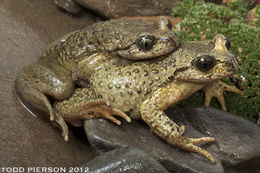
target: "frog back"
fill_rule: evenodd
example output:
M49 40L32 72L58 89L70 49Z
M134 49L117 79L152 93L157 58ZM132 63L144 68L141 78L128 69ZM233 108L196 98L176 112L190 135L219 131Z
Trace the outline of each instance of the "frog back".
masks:
M128 113L130 117L136 119L140 117L140 109L141 105L147 98L151 96L153 92L161 86L166 84L169 79L167 79L167 75L163 73L163 69L159 66L155 64L149 63L136 63L129 65L122 65L106 66L93 74L90 79L91 84L98 98L106 99L113 107L118 108Z

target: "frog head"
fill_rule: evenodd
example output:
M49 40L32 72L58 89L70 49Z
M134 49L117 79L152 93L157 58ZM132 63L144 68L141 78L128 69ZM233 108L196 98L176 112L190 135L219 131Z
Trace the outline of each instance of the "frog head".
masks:
M215 80L217 80L233 75L238 68L238 63L234 55L229 52L228 49L230 45L228 38L221 34L217 34L211 41L207 41L191 42L184 44L178 51L174 52L176 57L175 61L175 65L174 76L176 79L193 82L209 82Z
M104 46L104 49L114 52L119 56L123 58L129 59L136 60L146 59L156 57L167 54L173 51L179 47L180 43L179 39L176 35L171 29L172 24L167 18L162 16L158 18L157 22L145 21L136 21L123 18L109 21L109 26L103 28L107 31L102 30L102 34L99 38ZM108 36L105 36L104 33L108 33Z

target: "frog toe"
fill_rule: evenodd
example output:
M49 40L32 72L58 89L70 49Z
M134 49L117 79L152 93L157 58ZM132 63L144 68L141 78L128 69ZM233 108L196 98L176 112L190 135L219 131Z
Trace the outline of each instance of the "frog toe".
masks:
M69 136L68 127L63 117L59 115L56 111L54 111L55 117L53 121L55 121L56 125L58 125L59 129L60 128L62 132L62 136L63 136L65 141L68 141L69 140Z
M243 95L243 92L235 87L236 86L230 86L225 83L221 81L218 81L206 86L203 90L205 93L205 100L204 104L205 106L209 106L210 102L213 96L214 97L218 100L219 104L220 102L221 108L222 110L227 111L227 109L225 105L225 100L223 94L225 91L232 92Z
M203 156L209 160L214 164L216 163L215 159L214 158L210 153L203 149L198 146L195 145L191 143L189 144L187 144L184 148L184 150L194 152L199 154Z
M101 114L102 118L103 118L107 119L117 124L117 125L121 125L121 123L117 118L116 120L115 116L120 117L124 119L128 122L131 122L131 118L126 114L122 111L118 109L107 107L109 106L103 105L102 108L102 116Z
M202 137L200 138L189 138L191 143L195 145L196 144L206 143L210 142L214 142L215 140L215 138L213 137Z

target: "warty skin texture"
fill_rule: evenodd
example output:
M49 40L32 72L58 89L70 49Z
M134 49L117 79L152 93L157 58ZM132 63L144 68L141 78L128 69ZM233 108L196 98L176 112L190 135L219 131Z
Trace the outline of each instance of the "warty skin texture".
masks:
M72 32L58 39L49 45L46 50L36 63L27 66L21 71L16 80L15 87L20 100L26 105L45 112L50 115L50 120L55 122L64 127L63 130L67 132L65 120L55 112L51 103L48 97L51 97L54 101L58 100L62 100L69 97L73 92L76 84L80 86L85 86L89 83L85 81L89 79L90 74L99 69L104 65L108 63L129 63L137 60L155 58L174 51L180 44L176 35L168 28L169 22L166 17L160 17L157 22L133 21L125 19L117 19L94 24L84 29Z
M164 110L171 106L188 97L193 93L201 89L206 93L206 99L205 104L209 103L211 97L216 97L224 106L223 91L230 91L241 94L242 92L233 86L229 86L220 81L220 79L233 75L237 67L237 62L235 57L227 50L226 45L227 40L224 36L219 34L212 41L206 41L185 43L175 51L168 55L153 60L137 62L132 64L112 65L112 64L104 66L92 74L89 80L89 87L76 89L74 93L69 99L55 103L55 110L68 122L75 126L80 126L85 119L98 118L106 118L118 124L121 122L113 116L121 116L130 123L130 118L137 119L143 119L157 135L172 145L184 150L198 153L204 156L215 164L215 159L206 151L195 145L206 142L214 142L214 137L188 138L184 136L185 126L179 126L165 115ZM217 91L212 93L212 90Z

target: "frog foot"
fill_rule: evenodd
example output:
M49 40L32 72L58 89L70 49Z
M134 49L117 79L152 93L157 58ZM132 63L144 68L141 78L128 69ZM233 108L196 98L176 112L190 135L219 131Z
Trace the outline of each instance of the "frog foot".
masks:
M210 153L198 146L195 145L197 144L213 142L215 141L215 138L211 137L192 138L187 138L183 136L180 137L180 139L182 140L177 142L178 143L177 145L175 140L172 144L174 146L176 146L184 150L197 153L203 156L209 160L213 163L217 163L216 162L214 158ZM176 139L177 138L173 139L176 140ZM171 141L168 142L171 143Z
M204 104L205 106L209 106L210 102L213 96L214 97L217 99L221 106L221 108L223 111L227 111L227 109L225 105L225 101L224 99L223 92L228 91L228 92L232 92L243 95L243 92L235 87L236 86L230 86L225 83L221 81L216 81L218 82L214 82L206 86L203 90L205 93L205 100Z
M126 114L122 111L118 109L109 107L110 106L105 105L101 105L96 109L97 113L97 118L100 118L107 119L113 122L118 125L121 125L121 121L120 121L113 116L116 116L120 117L124 119L128 122L131 122L131 118Z
M53 116L53 119L50 120L55 122L55 126L56 125L60 128L62 132L62 136L63 136L65 141L68 141L69 137L68 127L63 117L61 116L54 110L53 113L54 115L50 114Z
M214 158L210 153L196 145L199 144L213 142L215 141L215 139L214 137L210 137L192 138L187 138L181 135L185 134L184 133L186 128L185 127L182 123L179 127L180 130L178 132L180 133L177 135L181 136L180 139L181 142L177 142L181 144L182 145L176 145L176 141L172 142L174 141L169 140L169 143L173 145L183 149L187 151L194 152L195 152L202 155L208 159L213 163L215 163L215 159ZM176 140L175 138L174 140Z
M107 102L103 100L95 100L87 101L84 98L81 104L77 104L74 106L70 106L73 105L73 99L69 99L62 102L58 102L54 104L54 107L58 114L62 116L68 122L74 126L78 127L83 125L84 120L95 118L98 118L107 119L119 125L122 123L117 119L115 117L115 116L120 117L124 119L128 122L131 122L131 118L121 110L114 108L111 107L108 102Z

